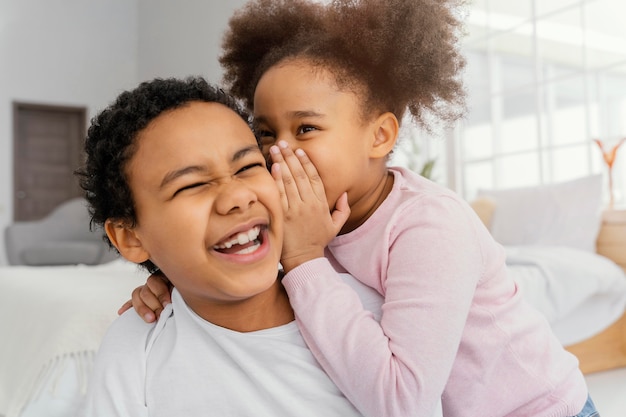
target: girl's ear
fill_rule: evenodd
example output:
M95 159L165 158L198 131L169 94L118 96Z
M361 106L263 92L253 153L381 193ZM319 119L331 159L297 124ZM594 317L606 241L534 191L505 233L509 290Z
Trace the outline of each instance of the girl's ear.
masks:
M385 112L378 117L373 124L374 130L374 140L370 152L370 158L380 158L387 157L393 149L397 140L399 129L399 124L395 115L390 112Z
M110 241L117 249L123 257L132 262L139 264L149 259L149 252L144 248L140 239L137 235L135 229L128 226L122 221L107 219L104 225L104 228Z

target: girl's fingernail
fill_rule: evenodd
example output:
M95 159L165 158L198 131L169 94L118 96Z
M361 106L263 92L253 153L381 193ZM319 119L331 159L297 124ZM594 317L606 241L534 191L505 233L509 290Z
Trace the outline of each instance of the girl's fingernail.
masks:
M299 156L305 156L305 152L301 149L299 147L296 151L295 149L295 154Z
M279 147L284 149L288 147L287 142L282 140L278 142L278 145Z
M270 148L270 152L274 154L279 154L280 152L279 148L276 146L271 146Z

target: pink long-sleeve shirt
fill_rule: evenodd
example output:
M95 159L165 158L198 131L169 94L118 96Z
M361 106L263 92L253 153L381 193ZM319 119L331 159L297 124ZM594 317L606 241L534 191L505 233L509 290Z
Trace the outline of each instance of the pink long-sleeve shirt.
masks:
M587 387L576 358L562 348L543 316L526 302L506 270L504 248L494 240L470 207L453 192L402 168L390 168L395 177L392 191L375 213L358 229L335 238L327 248L326 258L315 259L290 271L283 280L303 336L320 364L344 393L364 415L374 417L411 416L431 416L441 399L445 417L529 416L540 417L572 416L580 412L587 398ZM337 273L346 271L384 296L380 324L364 309L354 291L339 279Z

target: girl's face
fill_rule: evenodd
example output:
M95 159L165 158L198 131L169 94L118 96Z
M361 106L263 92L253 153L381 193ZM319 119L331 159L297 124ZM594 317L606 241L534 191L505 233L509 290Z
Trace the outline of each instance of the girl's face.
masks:
M147 257L163 271L177 287L191 308L200 314L207 305L221 306L257 297L275 284L282 245L283 219L277 188L265 164L265 160L248 125L235 112L223 105L215 103L193 102L180 108L164 113L155 119L138 135L136 152L130 160L126 170L136 206L137 224L132 230Z
M326 69L310 66L306 61L296 60L278 64L269 69L261 78L255 90L254 103L255 128L263 143L263 150L266 155L270 146L280 139L286 141L292 149L302 148L314 164L324 183L329 206L333 207L338 198L344 191L348 192L351 214L348 223L360 223L359 219L367 217L372 205L371 191L386 173L384 158L371 159L370 152L372 144L374 119L370 122L362 120L359 96L352 92L339 90L331 73Z

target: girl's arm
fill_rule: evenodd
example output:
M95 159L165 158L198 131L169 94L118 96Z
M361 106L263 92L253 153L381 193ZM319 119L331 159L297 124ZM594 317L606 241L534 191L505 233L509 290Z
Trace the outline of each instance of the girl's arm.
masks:
M359 280L379 290L385 298L380 324L364 309L354 291L342 282L327 259L318 258L293 267L283 280L303 336L320 364L342 391L365 416L431 416L435 411L452 370L476 286L483 273L483 257L474 226L458 201L445 197L435 199L424 208L420 202L409 203L395 212L393 218L389 218L389 236L361 235L358 247L346 256L359 260L354 268L347 265L339 255L341 265ZM306 205L307 197L302 195L299 200L290 201L289 211L299 202ZM319 224L313 219L299 218L302 224ZM281 169L285 172L289 169L283 162ZM301 234L294 244L306 238ZM290 167L296 166L291 159Z
M305 263L291 271L283 280L304 339L324 369L343 392L365 416L431 416L450 376L464 330L476 285L482 274L482 256L463 230L453 231L443 227L425 231L415 223L397 237L388 251L388 266L384 272L364 260L364 269L369 268L372 273L387 275L381 285L384 298L381 323L377 323L363 308L351 289L341 282L328 261L320 259ZM367 243L368 237L362 236L362 258L379 256L377 251ZM363 270L356 272L348 270L358 279L365 274ZM426 242L431 248L424 245L416 247L413 242Z

